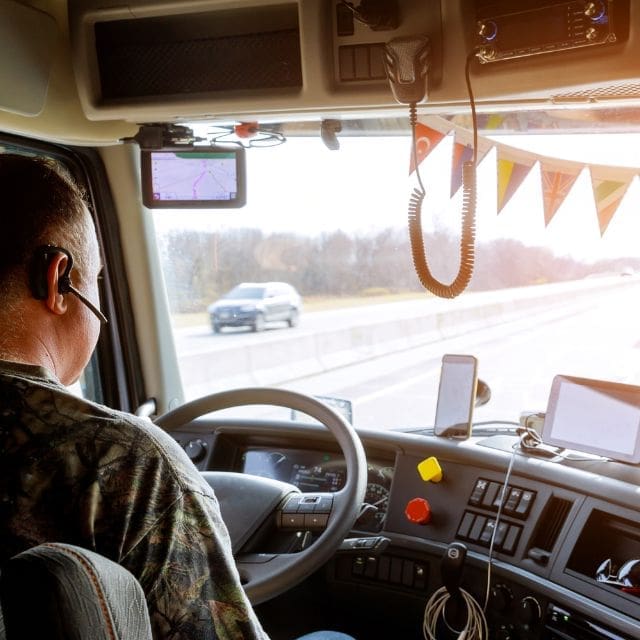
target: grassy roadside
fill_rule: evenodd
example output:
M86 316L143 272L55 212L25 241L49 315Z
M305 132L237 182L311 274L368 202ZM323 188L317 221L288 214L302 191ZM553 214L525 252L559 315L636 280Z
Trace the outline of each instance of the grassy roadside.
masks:
M376 304L385 304L422 298L427 294L418 292L407 292L394 294L351 296L340 297L314 296L304 298L304 311L311 312L355 307ZM172 325L176 328L190 327L209 324L208 313L204 312L177 314L172 315Z

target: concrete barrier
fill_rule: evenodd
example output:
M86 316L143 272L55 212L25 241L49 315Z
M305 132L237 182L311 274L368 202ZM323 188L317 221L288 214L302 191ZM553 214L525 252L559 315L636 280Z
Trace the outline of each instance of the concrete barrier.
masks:
M554 311L559 316L575 313L577 304L600 303L602 294L627 289L635 294L640 293L640 278L634 277L611 277L468 294L452 300L428 299L414 303L397 303L400 317L392 319L392 312L384 313L382 320L374 314L361 313L357 324L337 328L333 326L341 312L317 312L316 317L325 314L328 320L321 329L307 332L301 327L294 333L282 331L261 334L258 341L219 347L211 351L178 356L186 397L191 398L225 388L249 385L274 385L356 363L387 354L402 351L485 328L508 324L536 313ZM390 311L394 304L384 305Z

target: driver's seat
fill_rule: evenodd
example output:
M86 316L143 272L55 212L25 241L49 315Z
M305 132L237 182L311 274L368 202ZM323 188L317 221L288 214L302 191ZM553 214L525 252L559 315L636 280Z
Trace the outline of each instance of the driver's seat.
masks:
M34 639L77 640L152 640L151 627L143 590L133 575L121 566L96 553L72 545L59 543L46 543L30 549L15 556L4 565L0 577L0 598L4 620L0 617L0 640Z

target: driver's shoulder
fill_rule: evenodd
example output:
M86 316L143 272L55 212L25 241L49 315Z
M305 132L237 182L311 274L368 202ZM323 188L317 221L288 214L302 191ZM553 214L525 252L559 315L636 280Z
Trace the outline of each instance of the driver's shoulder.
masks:
M172 481L185 493L194 493L209 498L213 498L212 491L177 440L172 437L168 432L156 425L148 419L120 412L115 412L121 422L121 429L129 433L134 453L138 453L142 463L147 464L155 468L163 467L166 482Z

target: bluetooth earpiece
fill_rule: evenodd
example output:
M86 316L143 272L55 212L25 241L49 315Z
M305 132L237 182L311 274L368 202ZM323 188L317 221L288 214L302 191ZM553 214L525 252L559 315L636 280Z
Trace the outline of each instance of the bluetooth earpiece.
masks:
M47 280L49 267L53 258L58 254L64 254L67 258L67 263L64 271L58 281L58 293L63 294L72 293L96 315L102 324L109 322L102 312L72 285L70 274L73 267L73 257L68 249L51 245L42 245L35 250L29 269L29 284L33 297L38 300L45 300L48 294L48 284Z
M55 255L61 253L67 257L67 264L65 270L59 279L58 288L58 292L62 294L69 293L71 284L70 279L70 273L73 266L73 258L68 250L50 245L44 245L37 248L34 253L30 267L29 276L29 282L32 294L35 299L43 300L47 297L48 293L47 275L50 264Z

